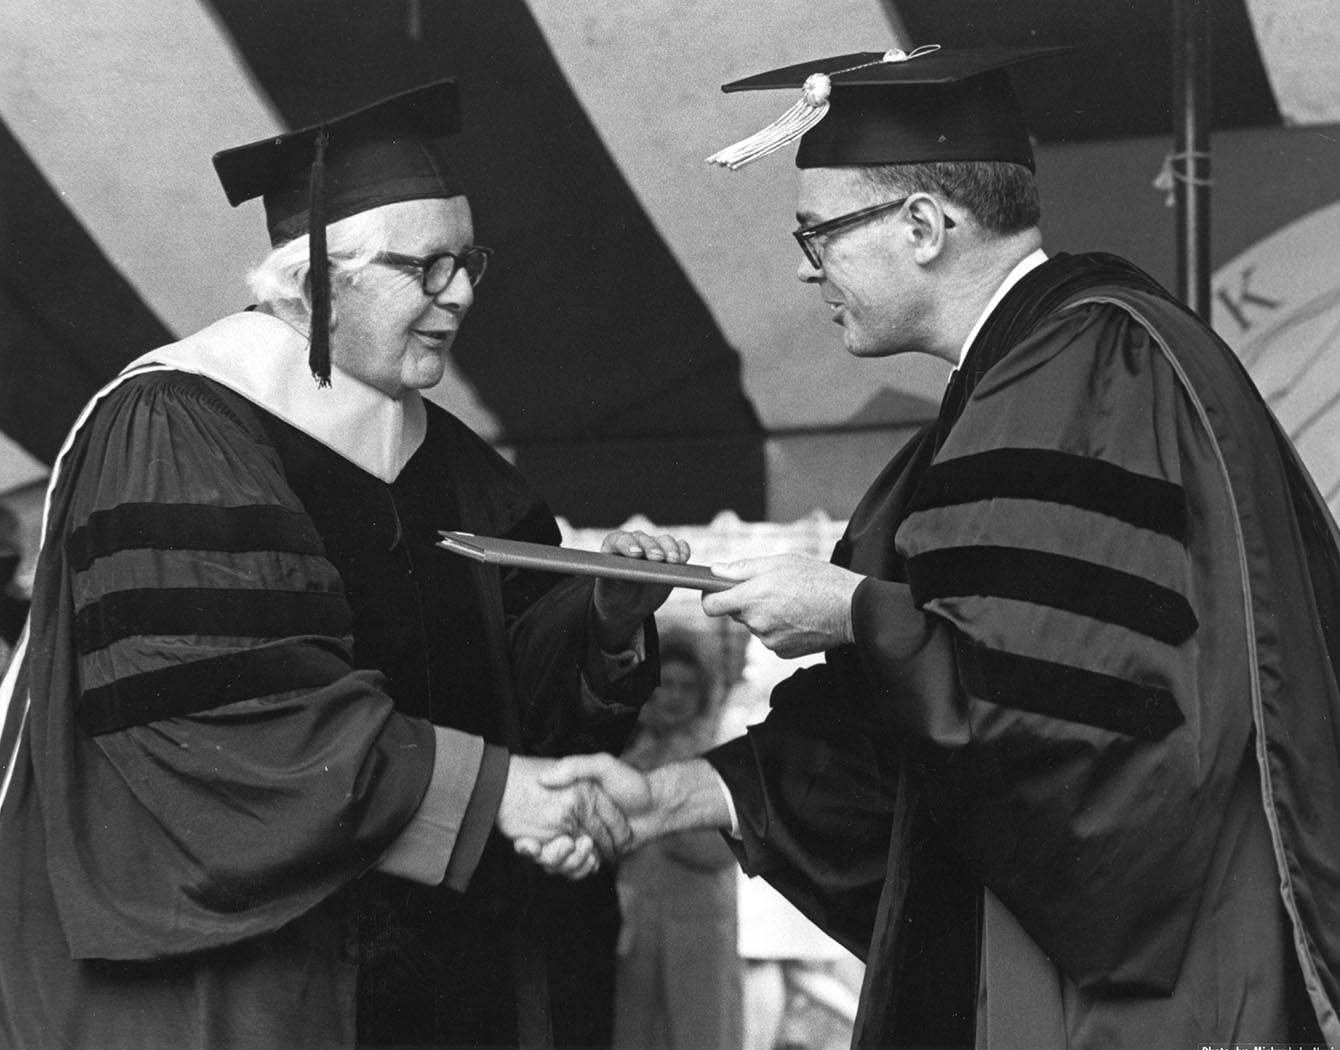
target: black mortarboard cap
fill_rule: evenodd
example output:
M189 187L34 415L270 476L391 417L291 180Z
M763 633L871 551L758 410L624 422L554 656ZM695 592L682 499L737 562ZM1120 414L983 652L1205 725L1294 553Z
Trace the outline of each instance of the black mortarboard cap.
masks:
M460 180L450 171L444 140L459 129L458 91L455 80L442 80L388 97L330 120L216 153L212 161L231 205L263 197L271 242L275 245L309 233L312 312L310 357L313 373L323 385L329 382L329 286L325 242L325 225L380 206L415 199L456 197L464 193Z
M796 164L800 168L951 161L1009 161L1033 168L1033 156L1026 124L1006 70L1019 62L1068 51L1063 47L949 49L927 44L912 51L859 52L796 64L726 84L724 92L777 89L799 90L802 98L768 128L709 157L709 161L735 170L800 138Z

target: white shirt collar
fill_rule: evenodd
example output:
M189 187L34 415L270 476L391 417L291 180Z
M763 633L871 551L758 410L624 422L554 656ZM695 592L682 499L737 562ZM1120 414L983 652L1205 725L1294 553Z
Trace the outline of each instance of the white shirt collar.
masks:
M1046 261L1048 257L1042 249L1038 248L1017 263L997 289L971 329L959 352L956 368L961 367L968 352L983 325L996 307L1013 286L1027 274Z

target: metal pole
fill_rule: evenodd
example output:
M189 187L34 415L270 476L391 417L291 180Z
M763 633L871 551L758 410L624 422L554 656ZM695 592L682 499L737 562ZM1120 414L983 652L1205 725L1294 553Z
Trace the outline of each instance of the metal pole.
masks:
M1174 121L1173 189L1177 232L1177 294L1197 314L1208 321L1210 308L1210 213L1211 17L1211 0L1174 0L1173 13Z

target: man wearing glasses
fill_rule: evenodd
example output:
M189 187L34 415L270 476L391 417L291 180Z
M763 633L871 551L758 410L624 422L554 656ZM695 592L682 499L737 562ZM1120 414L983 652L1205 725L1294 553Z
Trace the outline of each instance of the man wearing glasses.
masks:
M538 942L541 870L515 856L507 837L558 839L564 874L585 875L628 834L622 817L589 785L548 790L536 781L547 755L622 746L655 682L653 613L666 589L477 567L436 549L440 529L557 543L558 530L545 504L488 444L419 394L436 383L491 258L475 241L469 204L449 166L445 140L456 128L456 84L442 81L313 127L218 154L215 164L231 203L262 196L274 249L250 279L260 305L141 358L95 398L57 461L27 638L5 683L4 796L0 808L0 1047L183 1048L546 1045L546 946ZM625 556L684 562L689 551L672 537L614 532L603 548Z
M838 56L761 75L729 87L804 89L785 119L714 158L733 169L798 137L800 279L817 290L856 357L928 353L956 366L937 420L898 452L857 507L830 563L788 555L713 566L739 584L702 600L707 614L736 618L782 656L827 655L775 688L768 718L742 738L642 779L603 756L563 759L549 783L593 776L627 797L637 841L690 826L729 828L746 871L765 877L868 964L854 1044L861 1047L1128 1048L1340 1042L1340 750L1334 728L1340 711L1340 551L1327 510L1244 370L1211 331L1136 267L1111 255L1044 255L1029 139L1005 69L1044 50L923 50Z

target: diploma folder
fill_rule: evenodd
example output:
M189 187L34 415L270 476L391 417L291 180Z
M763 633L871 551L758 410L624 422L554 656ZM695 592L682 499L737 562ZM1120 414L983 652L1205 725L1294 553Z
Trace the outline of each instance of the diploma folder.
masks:
M548 572L626 580L713 592L727 589L738 582L717 576L704 565L667 563L536 543L478 536L466 533L442 531L438 546L453 553L489 564Z

